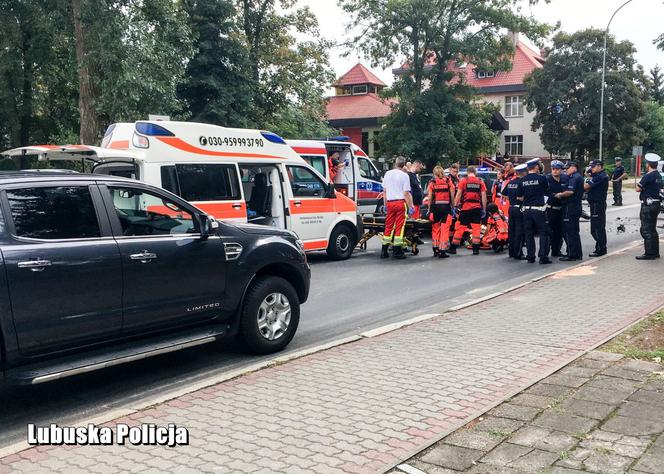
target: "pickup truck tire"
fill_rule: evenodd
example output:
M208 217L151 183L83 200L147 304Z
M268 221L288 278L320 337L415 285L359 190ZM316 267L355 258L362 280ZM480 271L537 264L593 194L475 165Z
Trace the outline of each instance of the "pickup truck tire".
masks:
M240 317L239 338L242 345L251 352L258 354L268 354L280 351L293 339L299 323L300 305L298 296L292 285L283 278L272 276L263 276L253 281L247 292Z
M335 260L344 260L349 258L352 254L355 244L355 238L353 230L347 225L339 225L332 231L327 249L327 254L330 259Z

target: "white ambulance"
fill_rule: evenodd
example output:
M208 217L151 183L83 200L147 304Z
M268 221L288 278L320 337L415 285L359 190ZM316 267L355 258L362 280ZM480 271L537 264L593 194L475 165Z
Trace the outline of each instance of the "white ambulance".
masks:
M360 213L373 213L382 197L383 188L381 175L371 160L362 149L353 143L340 140L317 141L313 140L290 140L285 140L303 159L333 183L337 191L346 195L355 201ZM328 158L335 152L339 153L339 166L333 180L334 171L329 168L333 165Z
M140 121L135 123L116 123L107 129L100 147L80 145L47 145L18 148L2 153L8 156L38 155L40 160L84 160L92 163L92 172L124 176L162 187L182 197L216 218L229 221L254 223L292 230L298 235L307 251L325 250L332 259L349 259L360 233L356 203L335 190L321 174L308 164L279 136L266 131L226 128L207 124L167 121Z

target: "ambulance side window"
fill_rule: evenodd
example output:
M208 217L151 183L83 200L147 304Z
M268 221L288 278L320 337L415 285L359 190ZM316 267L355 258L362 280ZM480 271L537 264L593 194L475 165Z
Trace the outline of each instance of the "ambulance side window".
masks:
M324 176L326 175L326 171L325 162L326 158L321 156L311 156L307 155L302 157L306 162Z
M235 166L228 164L179 164L172 166L162 166L161 171L162 187L176 194L189 201L214 201L237 200L241 198L240 187Z
M287 166L292 191L294 197L322 197L325 189L325 185L313 172L306 168L298 166Z
M373 180L380 181L380 178L371 162L367 158L359 157L357 158L361 177Z

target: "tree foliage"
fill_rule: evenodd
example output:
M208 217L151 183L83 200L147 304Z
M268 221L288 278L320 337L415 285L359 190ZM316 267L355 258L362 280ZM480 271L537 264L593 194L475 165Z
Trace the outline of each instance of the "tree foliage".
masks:
M532 129L542 128L541 139L546 149L553 154L571 153L576 158L597 157L599 145L600 100L604 30L590 29L571 34L559 33L553 39L553 45L546 51L544 67L536 70L525 80L528 90L526 101L528 111L536 111ZM639 126L639 119L643 113L645 92L639 85L646 82L634 58L635 49L629 41L617 42L613 36L608 36L607 51L604 121L604 147L608 150L621 150L641 142L645 134Z
M297 8L293 0L0 0L0 116L0 145L3 149L38 142L97 143L107 125L114 122L144 119L151 113L198 120L226 126L268 128L290 131L295 137L325 129L323 92L332 79L327 55L328 43L319 38L316 17L307 8Z
M664 156L664 106L652 100L646 103L645 112L641 122L641 125L645 133L645 140L643 141L644 153L653 152Z
M661 105L664 105L664 76L660 67L657 64L650 72L649 82L648 86L650 98Z
M549 32L549 27L522 13L520 0L490 0L479 2L475 0L340 0L340 4L350 17L350 26L359 27L360 33L349 42L349 47L356 47L372 60L373 65L385 67L399 60L403 63L402 73L392 92L399 100L379 139L382 150L389 154L404 154L411 157L424 158L431 164L442 159L474 156L478 153L495 150L496 138L489 129L491 107L478 102L472 90L462 84L457 84L464 79L450 72L450 65L456 63L471 63L479 69L500 71L510 69L514 51L514 42L505 34L506 30L522 32L536 41Z

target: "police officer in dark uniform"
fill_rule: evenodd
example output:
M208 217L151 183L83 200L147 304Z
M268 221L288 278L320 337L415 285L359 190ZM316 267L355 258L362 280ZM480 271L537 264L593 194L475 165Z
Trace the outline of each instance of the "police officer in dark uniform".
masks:
M508 215L508 253L510 258L521 260L525 258L523 255L524 231L523 226L523 215L521 211L521 202L518 198L518 189L520 181L527 174L527 166L524 164L516 167L515 169L517 176L510 180L503 191L504 196L508 199L510 205Z
M573 261L582 260L583 256L580 234L579 221L582 211L582 203L584 191L584 180L582 176L578 171L578 165L574 162L569 162L566 167L568 178L567 189L561 193L556 194L555 197L563 200L564 206L564 217L565 231L568 248L568 252L567 256L561 257L560 261Z
M627 176L626 170L622 165L622 158L616 156L615 161L615 167L613 172L611 176L612 185L613 189L613 206L623 206L622 197L622 182Z
M563 219L564 215L564 209L563 201L554 195L560 193L566 190L568 177L563 171L564 165L560 160L553 160L551 163L552 172L546 176L549 185L547 207L546 211L548 224L551 248L551 256L560 258L563 241L565 240L564 223Z
M640 233L644 240L644 246L645 250L644 254L636 257L637 260L654 260L660 258L659 247L659 236L656 229L657 219L660 212L661 200L662 178L657 169L658 163L662 158L657 155L649 152L646 156L647 172L636 187L636 191L640 193L641 206L640 215L641 226Z
M594 252L590 254L590 257L597 257L606 255L607 251L606 220L606 202L609 184L609 177L603 169L603 162L599 160L595 160L590 163L591 175L584 181L584 189L587 193L587 199L589 203L591 217L590 222L591 234L596 243Z
M518 196L522 202L524 219L524 234L527 251L527 260L530 264L535 262L535 253L536 249L535 238L535 233L539 233L539 249L538 256L541 264L549 264L553 262L548 258L549 252L549 239L546 216L546 201L545 197L548 191L548 182L545 176L540 174L539 159L534 159L527 162L528 174L520 181L518 189Z

